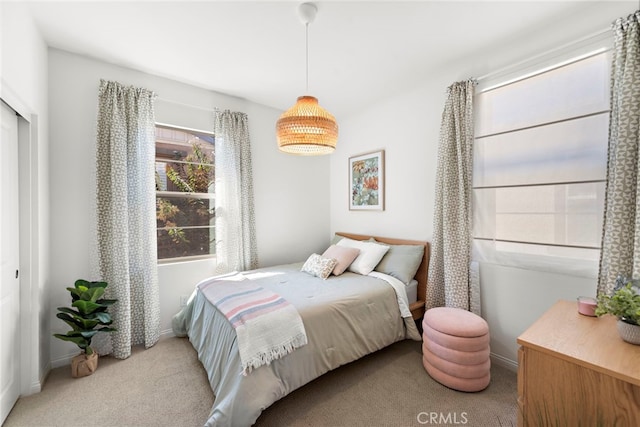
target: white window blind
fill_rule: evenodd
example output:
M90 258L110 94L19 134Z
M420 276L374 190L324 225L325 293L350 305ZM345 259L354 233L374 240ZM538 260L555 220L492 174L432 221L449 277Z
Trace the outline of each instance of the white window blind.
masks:
M596 278L603 216L608 134L610 55L606 50L523 79L475 94L475 125L473 195L473 256L475 260L532 269L557 272Z

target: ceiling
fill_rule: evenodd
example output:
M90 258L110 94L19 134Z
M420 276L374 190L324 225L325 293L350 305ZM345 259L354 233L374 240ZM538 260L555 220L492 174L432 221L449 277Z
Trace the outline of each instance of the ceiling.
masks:
M288 109L305 90L305 29L297 14L298 1L242 1L59 1L26 2L42 34L49 46L246 99L282 110ZM532 37L541 37L535 48L539 50L546 40L565 42L592 30L586 22L581 29L579 15L589 12L598 16L598 7L607 12L600 17L602 30L622 11L633 10L634 1L612 9L603 2L585 1L479 1L350 1L319 1L317 19L309 26L309 94L316 96L321 104L340 119L379 99L427 79L430 73L464 58L475 58L482 53L521 41L523 48L512 59L523 59ZM487 63L478 61L477 72L486 72ZM570 27L563 24L570 20L574 23Z

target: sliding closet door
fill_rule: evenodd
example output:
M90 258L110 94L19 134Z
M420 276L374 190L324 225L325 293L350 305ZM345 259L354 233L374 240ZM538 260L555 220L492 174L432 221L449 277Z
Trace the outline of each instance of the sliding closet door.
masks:
M1 114L0 151L0 424L3 423L16 401L20 392L20 364L19 353L20 343L19 328L20 306L20 290L18 272L19 261L18 208L18 117L14 111L0 101Z

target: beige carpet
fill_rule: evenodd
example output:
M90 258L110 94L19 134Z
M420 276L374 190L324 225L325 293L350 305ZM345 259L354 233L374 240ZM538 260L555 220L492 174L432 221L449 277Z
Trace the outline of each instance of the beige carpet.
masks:
M451 390L432 380L421 365L421 343L406 340L329 373L305 386L268 408L258 419L257 426L414 426L427 425L516 426L516 374L498 366L492 367L492 382L486 390L478 393L464 393ZM4 427L28 426L201 426L206 420L214 399L204 371L187 339L167 338L148 350L136 349L128 360L118 360L108 357L101 358L98 371L88 378L71 379L69 366L52 370L41 393L20 399L5 422Z

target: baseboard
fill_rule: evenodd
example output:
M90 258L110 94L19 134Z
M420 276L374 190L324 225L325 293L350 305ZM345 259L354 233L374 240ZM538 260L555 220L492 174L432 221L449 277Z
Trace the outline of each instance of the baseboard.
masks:
M39 382L35 382L30 385L28 390L24 393L19 396L21 397L29 396L35 394L42 392L41 391L44 383L45 382L41 381Z
M32 395L41 392L47 378L51 369L50 365L48 362L39 374L39 379L30 383L21 389L20 397L24 397Z
M50 362L50 369L53 369L71 364L71 362L72 358L78 355L78 354L77 350L76 352L61 357Z
M79 354L75 352L51 361L48 366L48 370L64 366L72 364L71 363L72 358ZM175 335L172 329L162 330L160 334L159 340L168 339L166 338L174 337ZM48 376L48 371L46 373Z
M175 337L175 335L173 331L173 329L167 329L162 331L161 330L159 340L167 339L168 338Z
M518 370L518 364L517 362L494 353L490 353L490 356L492 364L503 367L510 370L516 374Z
M39 380L31 384L29 390L28 389L29 394L35 394L41 392L44 385L50 373L51 369L51 363L47 362L40 372L40 376Z

